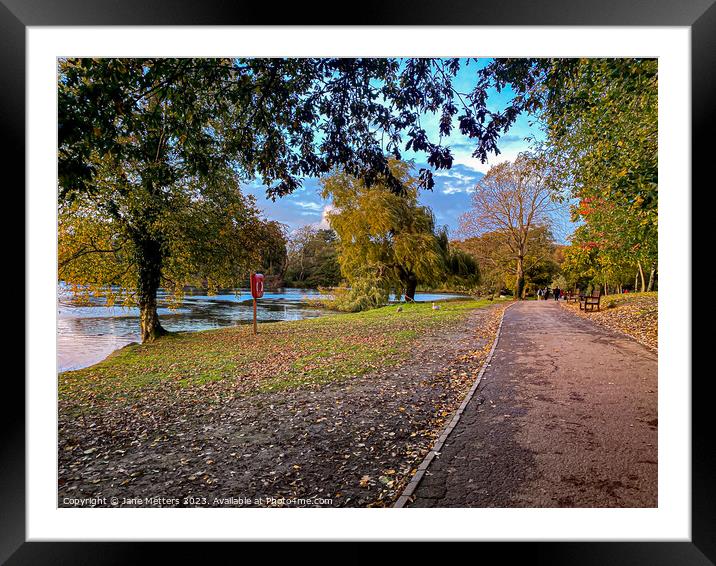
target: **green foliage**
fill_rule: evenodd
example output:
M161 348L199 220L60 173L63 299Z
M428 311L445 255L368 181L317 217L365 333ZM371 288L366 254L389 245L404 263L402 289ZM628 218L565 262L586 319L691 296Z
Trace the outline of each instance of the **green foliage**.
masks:
M550 288L558 288L564 290L571 290L571 289L567 280L563 274L559 273L554 277L549 285Z
M339 170L322 179L324 198L331 198L335 210L329 214L329 222L339 237L339 260L342 274L352 287L364 280L372 282L365 289L380 288L386 297L391 290L397 290L399 295L405 290L407 296L412 298L418 281L429 284L438 282L445 271L445 257L435 232L434 219L431 210L417 203L417 182L410 174L409 165L404 162L391 161L392 174L403 184L402 194L393 193L387 184L378 184L370 188L359 179ZM367 296L357 302L371 304L379 295L371 289Z
M572 210L573 219L582 223L572 239L572 247L567 258L567 267L571 281L616 285L634 277L634 271L656 269L658 258L658 61L654 59L558 59L496 60L483 71L502 85L510 84L518 95L515 109L532 111L540 116L546 128L547 140L543 148L546 161L550 163L548 182L554 191L576 202Z
M582 63L576 70L572 89L561 94L548 114L550 138L553 149L565 163L572 162L567 181L564 174L556 178L557 183L571 183L573 197L579 200L573 208L573 218L584 223L574 235L573 245L581 247L589 258L582 275L590 275L601 283L621 284L632 280L638 265L651 266L657 263L658 229L657 60L589 60Z
M232 229L215 216L202 219L223 196L210 193L227 180L235 188L238 178L259 178L272 198L290 193L300 186L302 177L323 175L338 167L370 187L378 182L395 194L401 194L406 184L394 175L385 153L400 160L403 147L424 154L432 168L450 168L453 159L449 148L429 139L419 120L425 113L440 114L440 136L448 136L457 120L463 133L476 142L475 152L484 160L502 131L515 120L501 116L484 119L488 84L479 83L460 113L452 83L461 65L460 60L371 58L367 59L326 58L92 59L65 58L58 62L58 155L59 195L66 225L75 211L90 224L79 232L95 231L104 245L81 250L111 263L103 268L84 260L71 270L73 284L103 285L116 282L139 302L143 341L163 334L156 311L156 292L160 284L169 284L177 293L189 273L213 281L226 280L248 263L267 270L277 279L283 271L282 248L276 227L259 227L275 234L263 259L256 265L252 246L243 251L219 238L223 232L235 236L234 228L250 230L240 212ZM431 239L421 233L432 218L417 219L410 241L393 241L394 254L410 262L409 273L431 276L436 259ZM430 171L422 168L413 185L430 188L434 185ZM200 237L196 244L178 234L185 226ZM238 251L236 258L229 258L228 251ZM72 253L81 251L69 242ZM191 204L187 213L179 208Z
M337 235L333 230L321 229L310 226L305 226L297 230L290 239L289 246L288 263L285 276L285 286L305 288L332 287L338 285L341 279L340 266L338 262L337 241Z
M389 300L389 293L387 289L379 284L372 275L365 275L352 278L350 287L333 288L329 292L331 297L324 302L325 306L338 311L345 312L358 312L381 307L387 304ZM366 269L367 272L371 270Z
M445 270L443 277L443 281L439 288L454 291L472 292L477 288L480 282L481 274L479 264L473 256L463 250L453 242L450 243L447 228L443 228L437 233L438 243L444 260Z
M167 187L185 176L205 175L229 162L246 176L259 178L274 198L293 192L305 177L318 177L339 166L371 186L380 177L394 192L402 191L402 183L391 174L385 154L400 160L403 148L424 154L426 163L435 169L451 168L453 157L449 147L442 145L441 139L431 139L419 123L425 114L440 115L439 135L446 138L458 124L461 132L475 142L475 155L484 161L502 132L512 124L517 115L486 112L486 96L490 83L477 78L470 97L463 97L451 86L464 60L437 58L145 58L61 59L59 61L58 120L60 197L65 199L78 192L92 192L102 176L96 164L97 157L142 164L142 178ZM434 185L430 170L420 169L418 183L424 189ZM171 153L174 160L157 159Z
M202 185L194 184L166 193L163 214L144 229L162 241L161 283L179 302L185 286L205 287L212 293L221 287L234 287L246 284L249 270L271 261L285 248L281 225L261 219L253 198L242 195L234 178L226 177L220 182ZM92 294L106 296L110 305L121 299L124 305L137 304L137 281L141 264L137 259L137 244L133 236L131 223L98 215L95 198L113 199L119 210L130 209L138 195L134 194L125 195L109 183L92 196L79 194L71 203L60 207L58 218L59 278L73 286L80 296Z
M258 235L261 243L261 265L258 271L264 274L266 285L272 287L280 287L288 264L287 241L285 226L275 221L264 221Z
M454 246L468 254L480 265L480 283L477 288L479 293L485 295L492 295L508 293L515 287L515 255L507 244L501 232L489 232L480 236L454 242ZM533 230L526 247L524 262L525 288L530 292L549 284L560 269L555 245L550 232L546 227L540 227Z
M575 196L581 199L591 198L590 204L598 200L622 209L634 225L641 226L646 236L657 224L658 184L657 140L658 126L658 61L654 59L582 59L574 63L568 73L549 95L545 115L552 153L560 159L554 180L559 186L571 188ZM591 211L578 208L575 213L582 218L589 218ZM612 210L608 216L614 217L617 210Z
M385 303L390 292L405 296L406 300L413 300L418 285L471 290L479 280L479 270L476 262L468 255L450 246L446 229L436 230L433 214L429 208L418 204L418 185L410 170L410 165L402 161L390 160L391 173L402 183L403 189L400 194L393 193L387 184L379 184L369 187L359 179L339 170L322 179L324 198L331 198L334 209L328 216L331 226L338 235L338 259L343 276L351 288L333 302L337 309L350 310L373 307Z
M454 246L458 247L473 258L479 264L481 280L478 289L480 294L491 295L508 293L515 285L515 255L501 232L488 232L480 236L454 242ZM524 259L525 288L530 292L538 288L548 286L560 270L559 247L555 245L551 232L546 226L533 229L527 242Z

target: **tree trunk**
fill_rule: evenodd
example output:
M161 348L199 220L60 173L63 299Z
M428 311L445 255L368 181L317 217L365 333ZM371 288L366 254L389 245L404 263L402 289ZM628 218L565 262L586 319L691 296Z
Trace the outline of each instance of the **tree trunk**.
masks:
M656 269L655 266L652 266L650 273L647 289L647 292L651 292L653 290L653 286L654 282Z
M138 256L139 278L137 291L140 311L140 326L142 342L150 342L167 333L160 323L157 311L157 292L161 279L162 262L161 243L152 239L144 239L136 245Z
M522 256L518 256L517 261L516 273L515 298L522 301L525 287L524 264L524 259Z
M645 279L643 269L641 264L639 261L638 266L641 283L641 292L643 292L646 290Z
M141 338L142 342L151 342L168 332L160 324L157 311L156 300L156 293L152 296L140 297L140 316Z
M414 274L407 277L406 283L405 298L406 302L410 301L414 301L415 294L417 285L417 279Z

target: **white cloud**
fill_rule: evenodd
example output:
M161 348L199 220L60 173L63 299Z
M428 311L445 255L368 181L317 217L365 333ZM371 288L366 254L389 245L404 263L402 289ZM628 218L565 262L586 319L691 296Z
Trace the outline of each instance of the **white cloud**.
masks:
M322 210L322 206L320 203L301 201L293 201L294 204L304 209L315 211L319 211Z
M331 212L337 210L336 207L329 203L323 207L322 216L321 221L313 225L321 229L329 229L330 227L328 216Z
M521 147L511 148L503 151L498 155L489 154L487 162L483 164L479 159L474 158L470 155L455 155L454 163L463 165L481 173L487 173L491 166L507 161L514 161L517 157L519 153L523 152L527 148L519 146Z
M445 171L439 171L433 174L436 176L450 179L462 183L472 183L476 180L474 177L450 170Z

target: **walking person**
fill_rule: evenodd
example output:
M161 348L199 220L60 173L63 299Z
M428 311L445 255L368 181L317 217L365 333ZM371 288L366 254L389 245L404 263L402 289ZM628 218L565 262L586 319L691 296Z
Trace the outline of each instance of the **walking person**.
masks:
M557 287L553 290L554 296L554 300L557 301L559 300L561 290Z
M541 288L537 290L537 299L538 301L542 299L543 291Z

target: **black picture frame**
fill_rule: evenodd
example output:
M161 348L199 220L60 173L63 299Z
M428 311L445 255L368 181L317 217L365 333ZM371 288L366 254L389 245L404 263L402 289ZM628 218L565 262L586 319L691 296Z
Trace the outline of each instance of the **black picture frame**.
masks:
M0 156L5 177L16 175L14 187L25 186L24 169L25 125L25 35L27 26L78 25L368 25L481 25L686 26L691 28L692 132L692 179L711 179L707 186L713 186L712 173L714 125L713 102L716 98L716 0L694 0L675 2L668 0L517 0L467 3L457 0L399 2L395 0L368 0L352 6L352 12L337 12L337 4L316 2L271 5L240 0L230 3L219 0L141 0L0 0L0 54L3 83L0 87L0 117L5 140L9 142ZM716 452L713 439L708 379L692 379L692 533L691 542L577 542L483 543L478 551L480 560L520 556L533 563L592 565L596 564L703 565L716 563ZM151 543L25 542L25 428L24 385L12 371L6 372L0 414L0 564L132 564L152 560ZM175 554L184 561L208 562L227 545L174 545L161 545L162 562L170 562ZM679 300L693 312L688 291ZM688 379L692 376L679 375L672 378ZM696 346L705 338L693 338Z

